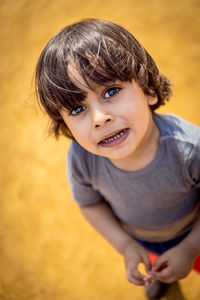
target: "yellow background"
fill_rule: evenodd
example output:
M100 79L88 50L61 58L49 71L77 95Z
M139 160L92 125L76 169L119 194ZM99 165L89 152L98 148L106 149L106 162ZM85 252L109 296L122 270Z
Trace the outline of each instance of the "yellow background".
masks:
M90 17L106 19L119 23L134 33L154 58L162 72L171 79L174 85L174 95L171 100L161 111L176 113L200 126L199 78L200 62L200 1L196 0L128 0L73 0L0 0L0 134L1 150L0 165L1 169L0 182L0 300L7 300L119 300L141 300L146 299L142 287L134 286L127 282L122 257L88 225L81 216L78 208L71 198L66 177L65 158L69 141L62 137L58 143L52 138L47 138L47 118L34 105L34 90L32 80L36 63L40 53L49 39L64 26L80 19ZM200 278L193 270L188 277L180 282L186 300L200 300ZM173 294L170 299L179 300Z

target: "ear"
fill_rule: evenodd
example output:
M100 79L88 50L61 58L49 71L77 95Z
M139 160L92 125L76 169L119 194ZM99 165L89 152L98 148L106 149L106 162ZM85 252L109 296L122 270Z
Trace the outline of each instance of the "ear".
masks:
M158 100L157 96L151 97L153 96L147 95L147 101L149 106L156 104L158 101Z

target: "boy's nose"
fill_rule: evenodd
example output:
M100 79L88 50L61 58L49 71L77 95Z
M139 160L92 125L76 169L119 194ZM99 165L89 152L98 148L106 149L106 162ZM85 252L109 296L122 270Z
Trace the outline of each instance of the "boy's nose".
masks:
M95 129L101 126L105 126L108 123L113 121L114 120L114 116L110 113L105 111L102 109L96 108L93 112L93 126Z

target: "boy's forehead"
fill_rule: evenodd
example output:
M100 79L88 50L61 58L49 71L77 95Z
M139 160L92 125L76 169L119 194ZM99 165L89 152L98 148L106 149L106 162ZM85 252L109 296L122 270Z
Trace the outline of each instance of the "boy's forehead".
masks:
M69 63L68 68L67 66L68 71L68 75L73 84L78 87L78 88L84 92L87 92L92 89L97 91L107 87L108 86L120 82L120 80L114 79L106 84L106 82L103 86L94 82L89 82L89 87L80 73L78 68L76 67L75 63Z

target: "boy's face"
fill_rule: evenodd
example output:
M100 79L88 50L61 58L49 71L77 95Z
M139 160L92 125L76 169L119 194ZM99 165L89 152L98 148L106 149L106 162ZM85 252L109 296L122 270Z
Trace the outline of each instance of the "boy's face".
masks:
M155 127L149 105L154 105L158 99L145 95L142 90L135 81L131 82L125 82L117 81L107 86L98 86L94 91L88 88L86 84L79 74L76 69L71 66L70 68L71 80L86 93L86 98L79 106L70 112L65 110L60 111L64 121L79 144L88 151L100 156L104 156L116 163L124 159L131 159L143 152L147 153L148 145L152 145L152 139L154 139Z

